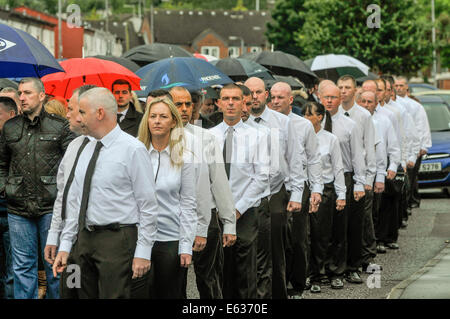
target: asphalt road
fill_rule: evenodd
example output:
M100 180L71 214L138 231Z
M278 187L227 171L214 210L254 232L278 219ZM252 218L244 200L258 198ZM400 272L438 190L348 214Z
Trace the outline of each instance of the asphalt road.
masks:
M421 268L431 259L437 255L446 245L446 241L450 240L450 199L446 196L433 190L421 191L422 199L420 208L413 209L412 214L409 218L407 229L401 229L398 242L400 250L390 250L385 254L379 254L374 261L384 267L378 278L371 277L367 286L368 274L362 274L363 284L358 285L344 282L344 289L336 290L323 286L321 294L313 294L308 291L304 293L304 299L385 299L393 287L408 278ZM187 295L188 299L198 299L199 297L195 282L195 274L191 265L188 274Z

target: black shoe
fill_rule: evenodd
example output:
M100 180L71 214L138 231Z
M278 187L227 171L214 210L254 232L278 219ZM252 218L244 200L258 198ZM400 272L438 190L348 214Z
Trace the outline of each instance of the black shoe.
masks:
M386 249L384 245L380 243L380 244L377 245L377 253L383 254L386 253Z
M321 292L321 288L319 284L315 283L311 285L310 292L313 293L319 293Z
M411 216L412 214L412 208L408 208L407 211L408 216Z
M331 283L329 277L326 275L324 275L320 277L320 284L325 285L330 285Z
M396 243L387 243L385 246L390 249L396 250L399 249L399 245Z
M305 286L305 290L309 290L311 287L311 282L309 277L306 278Z
M406 220L402 220L402 222L400 228L404 229L405 228L409 225L408 224Z
M288 289L288 299L303 299L303 293L302 291L298 291L294 289Z
M353 271L346 274L345 277L346 281L352 283L357 284L361 284L363 282L358 273L358 272Z
M344 286L343 281L339 278L335 278L331 280L331 288L334 289L342 289Z
M383 267L380 265L371 262L369 263L364 263L362 266L362 271L366 273L371 274L375 272L379 272L383 270Z

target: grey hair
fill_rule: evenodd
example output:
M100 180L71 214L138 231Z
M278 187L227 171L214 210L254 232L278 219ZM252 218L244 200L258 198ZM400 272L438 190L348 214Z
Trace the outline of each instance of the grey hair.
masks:
M408 85L408 81L406 77L404 76L396 76L395 79L395 81L404 81L406 85L407 83Z
M43 92L44 94L45 92L45 88L43 82L38 78L30 77L26 77L28 78L24 78L19 82L19 86L21 84L32 82L34 87L37 91L39 93Z
M108 89L101 87L96 87L86 91L79 96L79 102L83 99L87 99L91 107L98 109L101 105L105 110L106 112L112 115L116 116L118 107L117 108L117 103L115 98L113 94Z
M6 87L1 90L0 89L0 93L14 93L15 97L17 97L18 100L19 98L19 97L17 89L16 89L12 87Z

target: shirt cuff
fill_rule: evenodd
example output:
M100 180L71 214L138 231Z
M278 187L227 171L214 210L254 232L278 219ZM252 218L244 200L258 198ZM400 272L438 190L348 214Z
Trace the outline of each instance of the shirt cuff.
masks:
M69 253L70 253L72 246L72 242L71 242L67 240L62 240L59 247L59 251L63 251Z
M337 199L340 200L345 200L346 198L346 193L344 192L341 192L337 193Z
M291 192L290 201L295 202L302 203L302 199L303 191L302 192L294 191L296 192Z
M395 172L397 172L398 166L398 164L392 163L391 163L388 169L389 170Z
M146 246L138 244L137 243L134 255L135 258L140 258L148 260L151 260L152 246Z
M55 231L49 231L48 234L47 238L46 245L51 245L58 246L59 244L59 239L60 233L59 231L53 232Z
M313 184L311 188L311 193L318 193L322 195L323 193L323 184Z
M207 238L208 229L209 225L197 224L197 229L196 236L203 237Z
M366 179L366 185L373 186L374 182L375 176L367 176Z
M384 174L377 174L375 182L384 183L385 183L385 179L386 175Z
M232 223L228 223L223 225L223 234L227 234L236 235L236 225L235 223L231 224Z
M192 245L187 244L180 241L179 244L179 249L178 251L179 255L183 254L187 254L192 255Z
M363 185L359 184L355 184L354 187L354 191L365 192L364 187Z
M408 161L413 162L415 165L416 159L417 158L413 155L411 155L408 159Z

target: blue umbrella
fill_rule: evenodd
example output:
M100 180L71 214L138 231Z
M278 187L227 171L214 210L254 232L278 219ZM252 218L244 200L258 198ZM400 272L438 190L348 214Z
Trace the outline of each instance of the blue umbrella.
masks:
M234 82L230 78L213 65L204 60L192 57L175 57L161 60L147 65L139 69L136 73L141 79L141 85L142 91L136 92L139 97L147 96L149 92L160 89L169 89L175 86L181 86L191 91L195 91L209 86L225 84Z
M0 23L0 78L7 78L30 77L42 77L48 74L58 72L64 72L63 69L49 51L36 39L27 33L4 24Z

